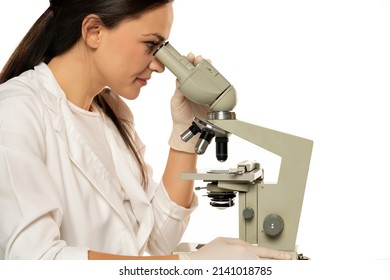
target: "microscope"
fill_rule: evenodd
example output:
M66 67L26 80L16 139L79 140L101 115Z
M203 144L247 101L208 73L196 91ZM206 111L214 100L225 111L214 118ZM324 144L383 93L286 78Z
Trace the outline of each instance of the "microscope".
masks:
M192 124L181 136L183 141L188 141L195 135L199 133L199 139L194 148L195 152L200 155L204 153L211 142L215 138L216 148L216 158L221 162L227 161L228 153L228 137L233 134L270 152L279 156L281 160L277 184L264 184L264 173L260 163L252 161L245 161L238 163L236 167L226 170L211 170L204 172L192 171L181 174L181 179L188 180L201 180L207 183L206 187L211 206L221 208L234 206L234 200L238 193L239 223L239 238L250 243L269 248L290 252L294 259L307 259L303 255L296 252L296 240L313 145L313 141L278 131L259 126L238 120L233 110L236 104L236 92L234 88L210 62L203 60L195 65L177 51L169 42L165 42L154 54L156 58L172 72L178 78L178 87L187 98L195 103L208 106L209 110L207 120L194 118Z

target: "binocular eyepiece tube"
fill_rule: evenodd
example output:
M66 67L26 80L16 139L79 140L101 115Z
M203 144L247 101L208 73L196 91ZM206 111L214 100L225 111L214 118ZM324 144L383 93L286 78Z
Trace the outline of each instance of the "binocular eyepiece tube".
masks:
M155 51L154 56L176 76L178 80L178 88L184 95L187 98L194 103L210 107L209 116L220 119L230 118L229 119L235 118L235 114L231 111L234 107L236 103L236 93L234 87L206 60L202 60L195 65L186 57L180 54L169 42L165 42ZM226 161L227 157L227 146L229 133L222 130L200 120L195 118L190 128L185 131L181 136L182 140L186 142L190 140L195 134L200 133L199 139L194 149L197 154L203 154L215 136L216 142L216 156L219 161Z
M165 66L180 80L185 78L190 75L190 71L194 66L186 57L181 55L178 51L169 44L169 42L166 42L162 45L155 51L154 56Z

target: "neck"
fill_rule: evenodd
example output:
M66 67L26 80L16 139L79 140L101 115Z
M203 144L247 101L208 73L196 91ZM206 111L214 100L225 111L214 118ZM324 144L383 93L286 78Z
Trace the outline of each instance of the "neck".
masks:
M79 107L86 110L90 110L94 97L102 90L103 86L95 86L98 85L93 73L92 68L87 62L87 55L79 49L81 48L77 46L64 54L53 58L48 64L48 65L60 86L65 93L68 100Z

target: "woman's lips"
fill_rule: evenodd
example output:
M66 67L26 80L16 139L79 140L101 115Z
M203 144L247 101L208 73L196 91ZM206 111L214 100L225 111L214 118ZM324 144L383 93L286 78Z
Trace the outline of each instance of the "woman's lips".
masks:
M149 79L137 78L136 77L136 81L142 85L140 86L146 86L147 84L147 80Z

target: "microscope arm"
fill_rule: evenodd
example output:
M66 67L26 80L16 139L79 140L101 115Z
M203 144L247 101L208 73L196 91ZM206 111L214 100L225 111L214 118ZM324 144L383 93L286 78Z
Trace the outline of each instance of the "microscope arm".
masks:
M313 141L278 131L266 128L241 121L237 120L208 120L209 123L260 147L265 149L281 157L282 161L280 169L278 182L287 182L291 184L305 185L308 173L310 163Z

